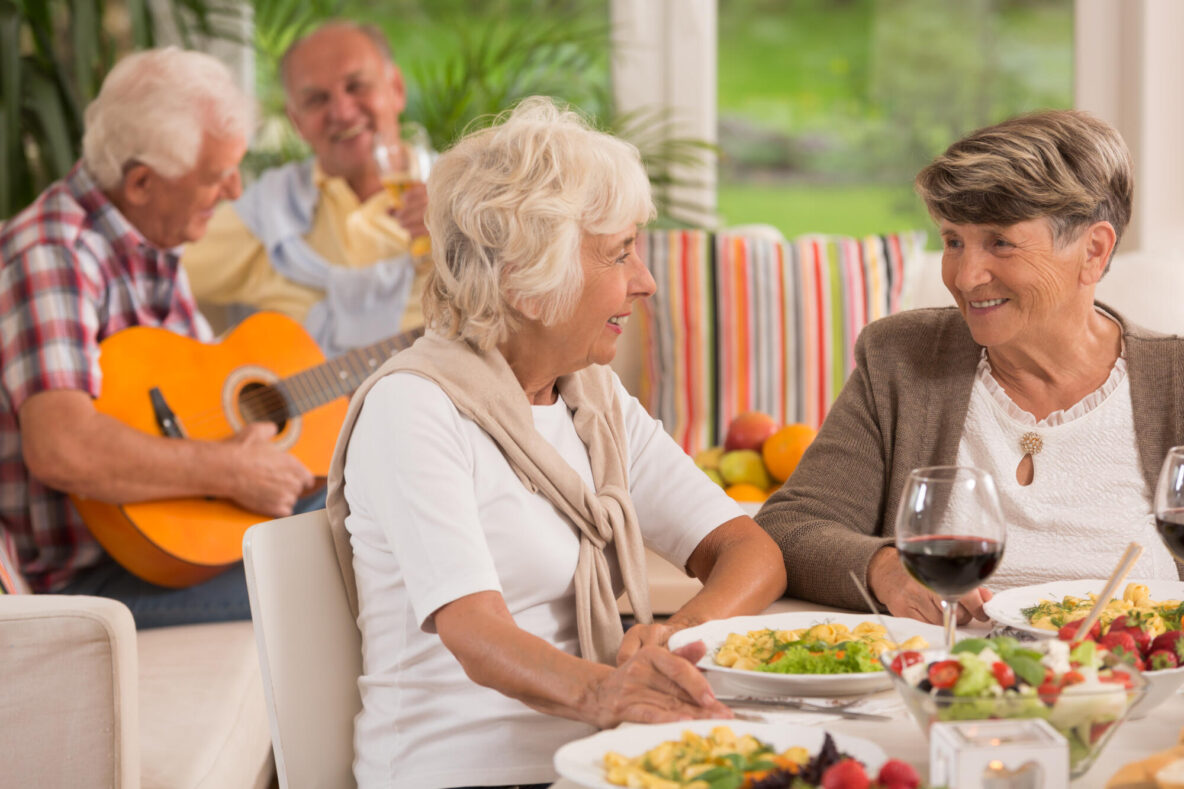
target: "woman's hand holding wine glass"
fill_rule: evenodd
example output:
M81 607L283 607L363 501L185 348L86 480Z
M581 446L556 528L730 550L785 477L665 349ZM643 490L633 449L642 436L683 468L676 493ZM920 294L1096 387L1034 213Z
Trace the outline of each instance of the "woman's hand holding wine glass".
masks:
M896 545L901 563L911 576L939 596L948 645L954 644L956 618L955 611L959 598L979 588L995 570L1003 556L1006 529L992 477L987 473L976 468L948 466L912 470L905 485L896 519Z
M1164 461L1155 491L1154 510L1158 532L1165 545L1177 561L1184 562L1184 446L1177 446L1170 449Z

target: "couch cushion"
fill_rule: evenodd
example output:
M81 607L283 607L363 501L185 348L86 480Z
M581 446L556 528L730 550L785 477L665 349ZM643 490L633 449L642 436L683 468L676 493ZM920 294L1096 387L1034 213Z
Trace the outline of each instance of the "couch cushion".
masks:
M142 789L234 789L267 786L272 773L270 734L251 622L244 621L143 630L138 633Z
M136 710L132 706L136 673L135 631L130 612L118 602L101 598L21 595L5 595L0 598L0 654L3 658L3 679L0 683L0 786L96 788L137 786Z
M748 409L766 412L782 423L820 424L854 365L853 350L858 333L868 322L901 309L905 282L920 263L926 233L919 231L859 239L830 236L804 236L790 242L755 234L682 230L646 232L644 254L657 283L656 295L641 305L643 360L639 399L689 453L721 443L729 420Z

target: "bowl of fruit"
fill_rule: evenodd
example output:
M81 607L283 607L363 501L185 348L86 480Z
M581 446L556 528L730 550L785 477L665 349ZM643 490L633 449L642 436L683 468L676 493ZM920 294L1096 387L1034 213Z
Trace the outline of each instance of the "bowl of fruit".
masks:
M704 449L694 454L694 463L737 501L759 505L790 476L818 431L808 425L799 423L781 425L769 415L754 410L739 415L729 421L723 444Z
M1077 778L1087 772L1120 724L1147 692L1148 682L1139 670L1091 640L1074 645L1057 639L1025 644L1012 638L970 638L959 641L952 649L928 649L886 653L880 657L911 714L925 733L935 721L1032 718L1045 719L1068 740L1071 777Z

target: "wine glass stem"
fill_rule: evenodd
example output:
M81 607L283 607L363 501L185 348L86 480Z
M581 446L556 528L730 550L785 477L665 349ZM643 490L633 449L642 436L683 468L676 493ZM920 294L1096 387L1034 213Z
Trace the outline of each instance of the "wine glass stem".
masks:
M943 616L943 625L945 633L946 647L952 649L955 643L956 635L956 613L958 602L956 598L952 599L943 598L940 600Z

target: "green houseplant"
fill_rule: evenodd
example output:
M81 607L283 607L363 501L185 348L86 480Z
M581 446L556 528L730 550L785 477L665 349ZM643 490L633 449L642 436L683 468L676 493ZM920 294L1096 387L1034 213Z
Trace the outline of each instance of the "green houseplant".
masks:
M696 164L712 145L671 135L672 119L658 110L621 114L614 112L607 79L608 25L578 3L554 2L541 12L466 17L462 3L447 13L416 20L413 35L435 30L432 56L401 60L410 90L405 118L424 127L437 150L446 148L467 130L481 126L520 99L535 94L553 95L580 109L602 127L637 143L650 174L661 216L674 222L681 207L668 197L668 188L680 181L671 173L680 165ZM240 0L0 0L0 220L19 211L52 181L65 175L80 155L84 110L118 55L155 44L160 23L168 24L188 47L200 37L232 38ZM264 123L243 166L248 175L308 153L286 121L276 63L293 40L324 21L341 15L390 27L406 19L385 7L381 15L360 0L252 0L257 91ZM387 32L408 34L411 25Z
M65 175L80 154L84 110L119 54L133 49L154 46L158 22L170 22L187 45L197 36L228 35L224 24L229 6L202 0L0 0L0 218L11 216L34 199L50 182Z

